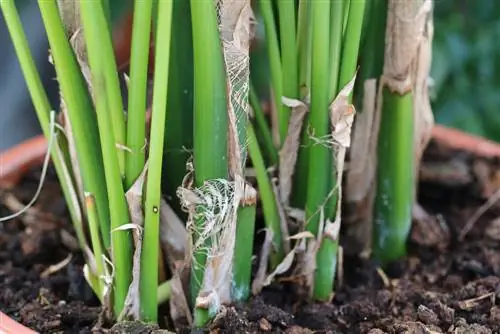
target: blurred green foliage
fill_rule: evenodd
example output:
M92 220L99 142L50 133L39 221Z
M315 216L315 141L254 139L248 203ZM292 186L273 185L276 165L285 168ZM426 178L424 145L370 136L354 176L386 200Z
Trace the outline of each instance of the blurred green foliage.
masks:
M433 109L437 123L453 127L500 142L500 3L496 0L435 0L433 61L431 75L433 79L432 96Z

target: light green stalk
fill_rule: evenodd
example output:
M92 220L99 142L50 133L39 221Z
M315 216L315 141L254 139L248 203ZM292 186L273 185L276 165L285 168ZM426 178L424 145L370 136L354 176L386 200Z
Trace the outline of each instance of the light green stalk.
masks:
M272 187L271 181L268 175L264 162L252 124L249 124L247 129L248 145L249 155L256 173L257 184L263 209L265 225L272 233L273 237L273 247L270 256L270 267L273 269L284 259L284 248L281 231L280 216L277 204L277 200Z
M261 137L264 147L264 151L269 162L269 166L275 166L278 162L278 153L275 147L273 142L272 135L267 122L259 100L254 88L251 84L249 94L249 98L254 114L258 131Z
M194 58L194 152L195 184L198 187L202 186L206 181L221 178L226 180L228 176L227 141L228 122L226 88L226 78L221 45L217 23L217 19L214 2L210 0L191 0L191 14L193 34ZM206 250L195 250L191 272L190 287L191 301L194 305L203 281L206 261ZM209 319L209 313L207 309L195 307L195 326L199 327L204 325ZM194 222L200 230L205 222L200 219ZM194 242L196 242L198 235L192 235Z
M299 66L299 79L300 99L304 100L310 92L311 52L312 33L311 12L311 1L307 0L299 0L299 9L298 40ZM292 182L292 192L290 200L292 206L298 208L304 208L306 200L309 157L310 140L307 126L303 126L300 144ZM305 115L303 124L308 124L309 115Z
M0 6L16 52L36 113L44 135L47 139L51 136L50 121L50 116L51 106L35 64L15 4L14 0L1 0ZM73 195L75 190L73 184L67 184L72 180L67 178L67 175L65 166L64 149L61 147L59 152L57 146L51 150L51 157L59 179L64 197L66 201L72 222L74 226L80 246L83 248L86 243L85 235L83 230L81 213L77 211L81 209L75 204ZM61 145L56 141L55 145Z
M280 34L281 50L283 96L294 99L299 97L298 62L298 56L296 30L295 0L277 0L278 9ZM284 107L285 114L283 116L283 122L286 122L286 131L288 131L288 125L291 109L287 107ZM281 99L276 101L281 105ZM281 142L284 142L285 137L282 137Z
M112 128L112 95L109 88L115 84L116 74L110 75L106 58L113 55L111 48L106 48L107 43L111 47L111 38L102 32L101 28L107 25L102 5L99 1L88 1L80 1L81 17L84 30L88 56L92 77L92 83L101 141L101 147L109 199L111 229L112 255L114 270L114 290L113 299L115 316L121 313L131 280L131 271L132 265L131 260L132 248L130 231L119 229L123 225L129 223L129 213L122 182L114 132L108 130Z
M312 59L311 82L311 107L309 119L309 124L315 137L323 138L329 134L329 111L330 79L328 70L330 66L330 55L329 36L326 32L330 32L330 2L322 1L316 1L311 4L313 29L312 34ZM319 230L320 214L327 200L327 196L330 191L329 183L332 166L331 150L323 144L319 144L310 146L309 169L306 208L306 229L316 235L324 232ZM320 269L327 264L319 262L317 257L317 268L314 279L313 298L323 300L323 292L331 289L333 282L325 279Z
M165 124L168 87L168 78L170 59L170 49L173 1L160 1L158 5L158 16L155 49L155 66L152 117L151 136L145 206L145 219L143 245L141 256L140 296L141 304L141 316L143 321L157 322L158 297L154 287L158 285L159 240L159 212L161 197L161 182Z
M252 268L252 262L253 240L255 229L256 207L256 194L242 200L238 209L235 249L234 250L233 261L232 296L235 301L246 301L250 295L250 287Z
M151 23L153 0L135 0L134 5L134 12L132 36L132 43L130 65L130 75L128 105L127 134L127 146L130 150L126 156L126 177L125 179L126 189L131 187L144 168L145 160L145 137L146 125L145 119L146 111L146 100L148 73L149 49L150 43Z
M110 212L102 156L100 149L101 145L97 125L96 114L93 109L91 100L77 61L65 32L64 26L60 17L56 0L39 0L39 6L47 34L61 92L66 104L69 118L73 131L80 168L82 175L84 191L90 192L95 196L99 217L100 226L104 244L107 249L110 245Z
M285 108L281 100L283 92L282 72L281 59L277 33L272 4L271 0L258 0L260 11L264 21L265 34L271 75L271 80L275 107L277 115L280 139L280 146L282 145L286 137L288 128L288 123L290 115L288 108Z
M401 258L406 255L406 242L411 225L412 217L412 208L414 189L414 172L413 133L414 129L413 122L413 95L411 91L403 95L390 91L388 87L384 87L383 102L378 145L377 186L374 208L374 221L373 256L384 264Z
M320 247L316 256L317 266L315 274L315 281L313 293L314 297L319 300L326 301L330 299L333 293L334 283L337 261L338 239L332 239L331 236L324 234ZM339 76L340 64L340 57L342 38L343 10L343 3L340 1L334 1L331 6L330 15L330 71L329 102L332 103L340 88L337 84ZM335 219L338 198L337 191L334 191L337 182L335 165L331 164L332 169L327 176L327 180L329 188L329 196L325 208L325 217L330 217L330 222Z

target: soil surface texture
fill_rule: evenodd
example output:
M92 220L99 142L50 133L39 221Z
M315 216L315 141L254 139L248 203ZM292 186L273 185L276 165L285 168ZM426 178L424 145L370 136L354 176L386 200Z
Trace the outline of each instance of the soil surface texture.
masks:
M244 305L227 306L207 330L213 333L371 333L500 333L500 200L495 201L500 195L500 161L475 157L462 152L450 151L431 143L425 155L420 174L419 202L424 210L416 210L416 217L410 238L408 258L382 271L373 261L352 257L344 257L342 282L330 304L313 304L305 302L304 295L296 285L279 280ZM97 300L83 278L82 269L84 262L78 247L58 185L53 174L48 179L36 204L20 217L0 224L0 310L27 326L41 333L167 333L155 327L132 323L121 324L110 329L96 329L101 311ZM0 214L4 216L23 207L35 193L40 175L32 171L16 189L0 189Z

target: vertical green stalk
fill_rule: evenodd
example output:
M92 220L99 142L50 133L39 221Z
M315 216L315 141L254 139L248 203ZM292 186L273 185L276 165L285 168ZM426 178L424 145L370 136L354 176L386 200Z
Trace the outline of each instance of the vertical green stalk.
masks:
M376 197L374 205L374 228L373 249L374 257L384 264L398 259L406 255L406 240L411 227L414 180L414 172L413 165L414 161L413 142L414 121L413 110L413 95L411 91L401 95L396 92L391 92L389 88L385 86L383 94L383 102L378 145L377 184Z
M67 36L59 13L57 4L55 0L39 0L39 5L49 42L61 91L67 106L69 119L71 123L79 162L82 175L84 190L91 193L95 196L102 236L105 247L110 247L110 213L102 156L100 149L101 144L98 134L96 115L92 107L92 103L83 77Z
M278 9L281 47L282 74L283 96L294 99L299 97L298 64L298 55L296 31L296 23L295 0L277 0ZM288 132L288 124L291 111L289 107L284 107L285 113L283 117L286 122L286 129ZM284 136L281 141L284 142Z
M249 94L249 98L254 114L258 131L261 136L264 147L270 166L275 166L278 162L278 154L273 142L272 135L267 122L259 100L254 88L251 83Z
M145 134L146 128L145 122L146 108L146 100L148 73L149 47L150 43L151 23L153 0L135 0L134 7L130 69L130 75L128 105L127 132L127 146L130 150L126 156L126 170L125 179L126 189L132 186L136 179L141 173L144 167L145 161L145 142L146 138Z
M289 111L282 105L281 98L283 93L283 89L281 59L277 33L272 4L271 0L258 0L260 10L264 21L265 33L270 67L272 88L274 95L274 99L278 122L280 139L280 147L283 143L287 135L289 116L290 118Z
M385 38L385 32L387 17L387 0L371 0L371 11L365 13L365 17L367 18L365 36L363 46L363 54L370 54L370 57L363 57L363 63L360 68L361 74L363 79L378 78L382 75L384 60Z
M164 194L168 197L176 198L177 188L181 185L186 173L186 163L190 157L193 146L193 56L192 30L190 18L190 2L185 0L175 0L173 6L171 46L169 73L169 85L167 101L167 112L165 141L163 165L167 172L163 173L162 180ZM186 213L181 209L179 201L174 200L169 202L180 218L188 219Z
M315 137L321 138L329 134L329 98L330 92L329 87L330 79L329 74L330 62L329 34L325 33L330 31L330 2L324 1L316 1L311 4L313 29L312 34L312 59L311 82L311 109L309 119L309 123ZM322 144L310 146L309 169L306 206L306 229L315 235L322 234L324 231L319 231L320 213L324 208L329 190L329 183L332 166L331 150ZM317 268L315 272L313 298L323 300L322 292L331 288L333 282L326 280L322 270L325 265L317 260Z
M101 239L99 233L99 218L97 213L97 209L94 196L92 194L86 193L85 196L85 202L87 213L89 228L91 237L92 247L96 263L96 274L98 278L97 286L98 290L97 296L102 302L104 297L104 282L102 278L104 274L103 252L101 244Z
M246 197L250 188L252 194L242 200L238 212L238 216L236 234L236 240L233 258L232 296L237 301L246 301L250 295L250 288L252 265L253 237L254 236L256 212L256 192L247 184L245 194Z
M51 106L35 64L15 4L14 0L1 0L0 6L16 52L36 113L45 137L48 138L51 136L50 122L50 116ZM51 156L63 193L77 236L79 243L82 248L86 243L85 236L82 225L81 216L78 212L79 208L75 207L72 194L74 191L73 185L68 183L65 172L64 149L62 148L59 154L56 148L51 151ZM56 140L55 145L61 145Z
M299 0L298 31L298 42L297 42L299 57L299 81L300 99L303 101L310 92L311 52L312 33L311 12L311 1L307 0ZM292 192L290 200L292 206L298 208L305 208L308 171L310 141L307 126L303 126L300 144L292 182ZM304 117L304 124L308 123L309 114Z
M341 90L345 85L351 81L356 71L363 23L366 0L357 0L351 2L349 8L349 15L348 15L342 47L342 57L340 75L338 87Z
M329 300L333 292L333 288L337 261L338 239L333 239L330 235L324 234L316 258L317 266L313 294L314 298L318 300L325 301ZM340 63L340 57L342 41L343 15L343 1L333 1L330 10L330 50L329 48L330 60L329 103L333 102L340 88L337 84L339 79ZM325 208L325 218L330 218L331 222L335 217L338 198L336 190L334 191L327 200ZM336 177L336 169L332 159L330 158L332 164L330 172L326 176L328 187L328 192L332 191L338 181ZM333 152L330 151L330 157Z
M113 97L107 89L115 83L116 73L110 76L107 67L109 63L106 59L113 54L112 48L104 47L107 43L111 47L111 40L106 40L106 35L103 36L102 27L107 25L103 9L99 1L88 1L80 1L81 17L84 30L88 56L91 71L97 117L98 117L99 130L106 182L109 196L109 201L111 228L112 256L115 275L114 280L114 292L113 299L115 316L121 313L131 280L131 244L130 231L118 229L122 225L129 223L129 213L122 182L114 132L110 131L113 122L112 115L112 101Z
M215 5L212 0L191 0L191 13L193 37L194 61L194 155L195 185L199 187L206 181L219 178L227 179L228 173L227 148L227 140L228 123L226 89L226 78L221 45L218 29ZM199 292L203 280L206 261L206 251L202 250L195 251L191 273L190 286L191 300L193 304ZM203 326L209 319L208 309L195 308L195 326ZM194 222L201 228L205 221L199 220ZM194 235L195 242L198 236Z
M252 124L249 124L247 129L248 145L249 155L256 173L257 183L260 197L262 204L266 228L270 230L273 234L273 248L270 255L270 266L274 269L281 262L284 257L284 248L281 231L280 216L274 192L264 162Z
M147 181L145 208L145 219L143 245L141 256L140 292L141 308L141 317L143 321L157 322L158 296L155 288L158 284L159 238L159 212L161 196L161 182L165 124L168 87L168 76L170 60L170 47L172 23L172 13L173 1L160 1L158 5L158 14L155 49L155 67L151 130L151 143L149 153L149 167Z

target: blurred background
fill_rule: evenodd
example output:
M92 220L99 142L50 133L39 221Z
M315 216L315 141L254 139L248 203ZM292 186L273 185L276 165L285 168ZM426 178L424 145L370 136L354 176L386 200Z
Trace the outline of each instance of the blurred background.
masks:
M436 121L441 124L453 127L500 142L500 6L497 0L436 0L434 15L434 39L431 98ZM1 152L18 143L39 133L38 123L2 15L0 17L0 44L3 48L0 53L0 148ZM54 70L47 60L47 42L36 1L25 1L18 1L19 9L33 54L54 108L58 107L58 96Z

